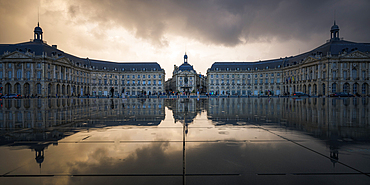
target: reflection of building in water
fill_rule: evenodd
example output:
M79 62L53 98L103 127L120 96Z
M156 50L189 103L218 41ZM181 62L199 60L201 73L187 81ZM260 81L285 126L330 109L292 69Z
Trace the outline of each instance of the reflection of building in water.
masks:
M116 125L153 125L158 125L165 118L164 103L164 99L132 99L113 99L113 101L108 99L93 99L91 102L91 113L90 117L92 125L97 124L102 124L111 126Z
M54 129L65 125L76 127L87 126L100 120L105 121L108 117L111 121L116 120L114 124L118 125L126 123L129 121L156 122L159 124L160 121L164 119L164 113L163 99L126 99L123 103L121 99L114 99L113 102L109 99L20 99L7 99L1 101L3 105L0 109L0 124L1 132L6 132L24 128L41 129Z
M207 112L209 119L214 120L216 124L234 123L237 121L258 121L273 122L289 126L296 126L300 127L304 126L306 130L317 133L316 129L319 129L325 132L331 131L340 129L343 134L343 128L359 128L368 127L370 122L368 115L369 113L369 109L368 105L369 99L365 98L346 98L342 99L326 98L310 98L302 99L280 98L210 98L209 100ZM365 133L360 131L355 133Z
M59 140L62 139L79 131L81 127L107 126L128 125L141 125L156 126L164 119L165 115L163 99L128 99L123 101L120 99L107 99L14 99L0 100L1 104L0 113L0 145L6 145L12 147L26 147L35 152L35 159L39 166L45 160L44 150L51 144L57 145Z
M241 124L276 125L281 127L300 131L320 139L327 145L330 150L329 156L334 166L339 158L339 154L338 150L344 145L352 144L348 141L366 142L370 140L370 123L369 110L369 98L346 98L342 99L328 98L310 98L302 99L280 98L211 98L209 100L207 113L209 119L214 121L215 125L234 124Z
M205 110L207 100L205 99L199 99L201 100L190 98L191 99L186 98L183 98L179 99L167 99L166 102L166 106L173 112L174 120L175 122L179 121L179 122L188 124L189 123L193 122L194 119L197 115Z

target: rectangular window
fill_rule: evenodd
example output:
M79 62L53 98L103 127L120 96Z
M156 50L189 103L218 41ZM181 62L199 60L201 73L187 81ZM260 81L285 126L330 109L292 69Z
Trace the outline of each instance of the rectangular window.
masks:
M12 77L12 71L8 71L8 78L11 79Z
M347 77L347 71L343 71L343 78L346 79Z
M4 78L3 77L3 73L4 72L0 71L0 79Z
M37 63L37 68L41 68L41 63Z
M280 83L280 78L277 78L277 83Z
M37 71L37 78L40 79L41 79L41 71Z
M161 78L161 74L159 74L158 78Z
M3 64L1 62L0 64L0 68L3 68Z
M153 80L153 85L156 85L156 80Z
M41 84L37 84L37 94L41 94Z
M26 68L30 68L30 63L27 63L26 66Z
M128 79L127 84L130 84L130 81Z
M151 80L148 80L148 85L150 85L151 84ZM149 75L148 76L149 78Z
M8 63L8 69L11 69L12 68L12 64L10 63Z
M146 83L145 79L144 81L143 79L142 84L145 85ZM143 75L143 77L144 77L144 76Z
M161 85L161 80L159 80L158 83L158 85Z
M274 78L271 78L271 83L274 83Z

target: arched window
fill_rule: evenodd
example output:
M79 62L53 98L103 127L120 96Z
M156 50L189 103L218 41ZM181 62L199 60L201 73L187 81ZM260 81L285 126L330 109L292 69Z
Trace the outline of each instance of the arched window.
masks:
M347 83L346 82L343 86L343 91L344 93L348 93L349 89L349 84Z
M332 86L332 93L335 93L336 92L336 88L337 84L335 83L333 83Z
M325 94L325 84L322 84L322 92L324 96Z
M358 88L358 84L356 83L354 84L353 85L353 94L357 94L358 92L357 93Z
M18 82L16 85L16 92L17 94L21 94L21 86Z

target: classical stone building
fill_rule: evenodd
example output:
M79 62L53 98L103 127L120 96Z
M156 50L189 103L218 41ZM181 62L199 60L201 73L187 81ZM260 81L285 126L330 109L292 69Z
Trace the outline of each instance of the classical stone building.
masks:
M206 87L205 80L206 78L202 75L197 73L193 68L193 66L188 63L188 57L185 52L184 59L184 63L178 67L179 66L174 65L174 68L172 78L166 81L166 90L169 91L174 92L187 93L206 92Z
M96 60L85 58L80 58L69 54L57 49L57 45L48 45L43 39L43 32L39 24L34 30L34 39L29 42L14 44L0 44L0 80L1 94L8 94L13 93L20 94L24 96L35 95L43 97L52 96L79 96L83 95L98 96L108 96L113 91L116 97L123 92L129 95L148 94L157 94L164 91L164 84L165 72L157 62L116 62Z
M339 38L339 28L335 21L330 31L331 35L330 39L324 44L308 52L294 56L265 61L251 62L215 62L207 71L207 84L208 92L213 94L244 95L265 95L269 94L274 95L291 94L297 91L301 91L311 95L317 96L321 95L326 96L335 92L347 92L360 95L369 95L369 91L370 47L370 43L357 43L343 40Z

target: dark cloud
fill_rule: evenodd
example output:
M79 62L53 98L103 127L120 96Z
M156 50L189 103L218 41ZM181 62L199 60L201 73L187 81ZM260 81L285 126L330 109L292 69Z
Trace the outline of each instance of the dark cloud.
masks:
M333 22L335 12L338 25L345 30L346 37L358 41L369 41L370 26L366 23L370 22L370 1L364 0L329 0L325 1L319 0L306 1L292 0L282 0L278 1L262 0L255 1L247 0L224 1L220 0L207 0L201 1L197 0L181 1L170 0L148 1L124 1L108 0L104 1L92 0L84 1L71 1L69 11L71 17L80 16L86 18L90 21L99 23L100 29L104 30L110 27L121 26L131 31L139 38L150 40L153 44L163 46L169 44L165 34L173 34L200 41L206 44L233 46L247 42L265 42L274 39L281 41L293 39L305 41L310 40L313 35L329 35L329 30Z

